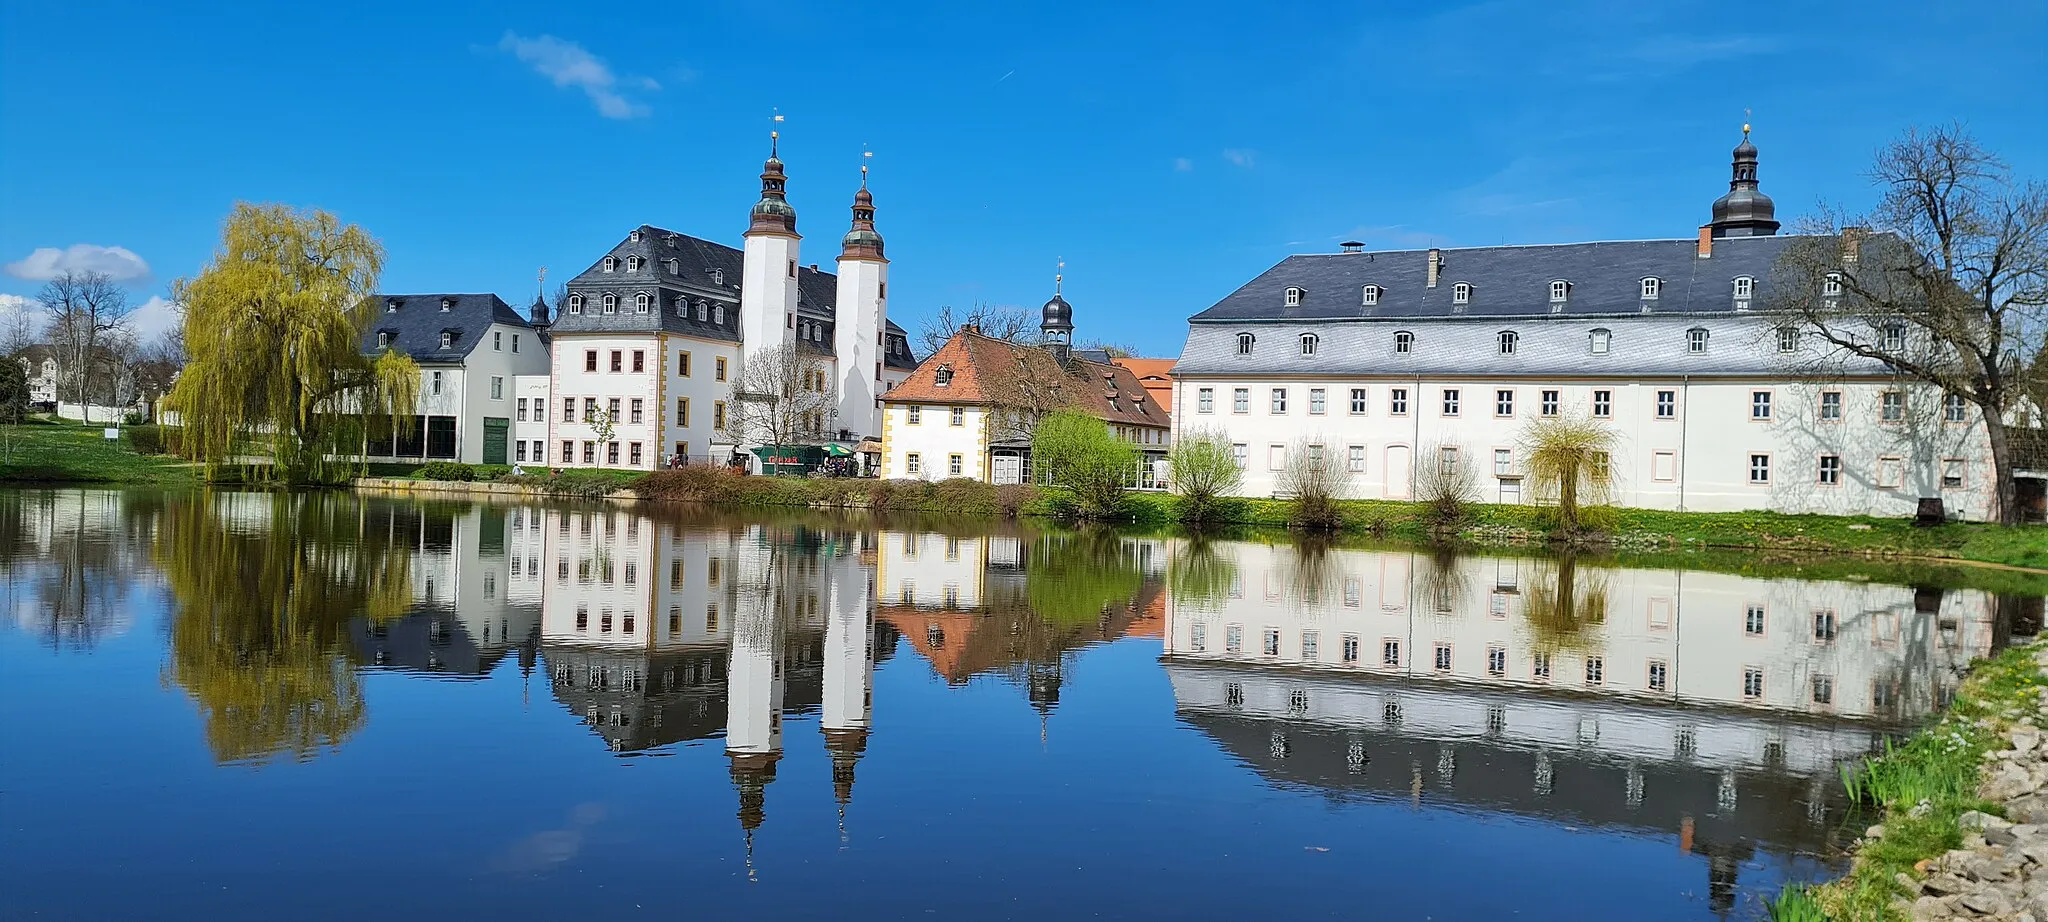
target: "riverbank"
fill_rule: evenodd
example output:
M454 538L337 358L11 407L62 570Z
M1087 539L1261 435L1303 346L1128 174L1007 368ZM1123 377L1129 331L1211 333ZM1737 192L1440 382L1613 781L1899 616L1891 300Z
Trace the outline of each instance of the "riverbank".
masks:
M2040 727L2048 722L2048 705L2042 701L2043 670L2048 668L2048 645L2010 649L1974 667L1940 721L1880 756L1843 773L1851 798L1882 809L1881 823L1871 826L1859 843L1848 875L1824 884L1789 888L1769 907L1773 922L1845 922L1849 920L2048 919L2048 754Z
M107 440L101 426L86 427L75 423L40 422L0 426L0 483L78 483L140 485L186 485L199 483L204 476L203 465L166 455L137 451L124 428L122 438Z

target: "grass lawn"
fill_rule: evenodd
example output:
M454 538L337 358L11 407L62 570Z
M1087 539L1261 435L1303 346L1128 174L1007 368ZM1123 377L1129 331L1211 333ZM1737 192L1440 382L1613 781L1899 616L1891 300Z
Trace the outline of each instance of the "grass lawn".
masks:
M194 484L201 478L202 466L172 457L138 454L125 439L106 441L100 426L29 423L20 425L0 425L0 482L22 483L51 482L80 482L138 484Z

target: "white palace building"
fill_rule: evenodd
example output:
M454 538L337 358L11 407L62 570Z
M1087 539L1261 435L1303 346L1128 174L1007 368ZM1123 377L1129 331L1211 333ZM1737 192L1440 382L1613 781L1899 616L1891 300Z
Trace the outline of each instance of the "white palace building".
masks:
M1419 467L1457 453L1477 468L1485 501L1524 501L1521 433L1535 418L1562 415L1606 420L1620 440L1611 463L1617 504L1699 511L1763 509L1844 514L1910 515L1921 498L1940 498L1951 515L1985 519L1996 496L1989 451L1976 406L1902 379L1880 362L1851 360L1817 376L1818 346L1769 310L1774 266L1797 237L1779 236L1771 200L1757 189L1757 151L1744 130L1729 188L1696 238L1375 252L1348 243L1342 253L1290 256L1194 317L1175 371L1174 439L1192 431L1221 431L1233 444L1245 472L1244 495L1272 495L1287 451L1298 443L1315 443L1349 471L1353 498L1411 498Z

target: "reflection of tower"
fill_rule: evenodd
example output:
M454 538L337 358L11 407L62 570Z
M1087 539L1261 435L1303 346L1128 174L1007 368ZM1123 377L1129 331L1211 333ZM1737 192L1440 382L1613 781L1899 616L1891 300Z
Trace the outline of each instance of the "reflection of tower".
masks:
M870 725L874 657L871 576L855 553L831 561L833 569L827 591L828 602L824 660L824 699L821 725L832 764L832 778L842 831L854 780L854 767L865 749Z
M1062 656L1055 655L1045 660L1029 662L1026 667L1027 688L1028 700L1041 716L1041 743L1045 742L1050 713L1058 706L1061 687L1064 681Z
M1709 855L1709 908L1718 916L1725 917L1733 908L1736 895L1740 859L1733 855L1715 853Z
M758 584L747 574L740 575L744 588L735 596L735 620L728 679L727 754L731 762L731 776L739 792L739 820L746 837L748 875L753 878L752 850L754 833L765 819L765 786L774 780L775 768L782 755L781 716L785 682L785 649L782 612L783 585L773 566L773 552L763 550Z

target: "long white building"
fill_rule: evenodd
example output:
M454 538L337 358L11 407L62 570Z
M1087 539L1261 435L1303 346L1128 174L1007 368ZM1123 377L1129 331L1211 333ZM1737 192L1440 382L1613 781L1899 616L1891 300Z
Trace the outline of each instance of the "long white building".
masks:
M1352 498L1413 498L1419 471L1454 455L1476 467L1487 502L1526 502L1523 432L1533 419L1562 416L1589 418L1609 426L1620 442L1609 461L1619 505L1669 509L1911 514L1921 498L1939 498L1954 516L1984 519L1996 498L1989 449L1976 406L1903 379L1882 363L1834 356L1769 310L1775 268L1796 237L1779 237L1771 200L1757 189L1757 152L1746 134L1734 153L1731 186L1695 239L1369 252L1354 244L1341 253L1291 256L1195 316L1175 372L1174 433L1220 432L1232 442L1245 470L1244 495L1273 495L1288 450L1313 443L1346 470ZM1856 258L1857 240L1843 239L1843 259Z

